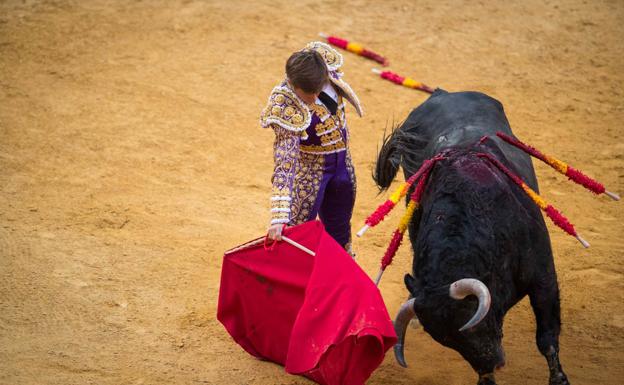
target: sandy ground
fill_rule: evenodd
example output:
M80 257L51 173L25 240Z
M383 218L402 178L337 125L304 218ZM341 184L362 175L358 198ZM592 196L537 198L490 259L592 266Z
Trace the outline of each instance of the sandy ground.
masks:
M0 384L312 384L307 380L284 373L282 367L253 359L234 343L215 318L222 251L263 233L267 224L272 133L259 129L258 116L273 85L282 78L285 58L324 31L358 41L390 58L393 70L451 91L480 90L502 101L514 130L522 138L598 178L614 191L624 193L624 4L620 1L526 1L515 5L504 2L427 0L419 1L296 2L180 1L1 1L0 12ZM624 225L624 205L596 197L537 163L543 196L564 212L593 246L585 251L573 238L550 226L561 290L562 316L561 358L572 384L620 384L624 375ZM357 227L382 199L369 176L384 129L426 99L426 95L377 79L370 71L376 64L346 52L345 76L360 96L368 114L362 120L349 110L353 152L359 183L354 222ZM409 330L406 355L411 367L402 370L390 354L368 384L475 384L477 377L458 354L440 346L421 330ZM534 344L534 318L525 299L508 314L505 327L506 367L496 376L501 384L547 384L547 365ZM359 263L373 276L395 222L391 220L355 243ZM392 315L406 296L401 282L410 260L408 248L402 248L380 287Z

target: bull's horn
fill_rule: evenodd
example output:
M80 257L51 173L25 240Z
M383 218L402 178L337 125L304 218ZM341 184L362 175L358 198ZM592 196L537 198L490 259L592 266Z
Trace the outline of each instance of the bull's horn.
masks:
M470 320L458 330L461 331L474 327L485 317L489 310L491 303L491 296L487 286L477 279L465 278L457 281L450 285L449 292L450 297L459 301L469 295L474 295L478 297L479 302L478 309Z
M397 362L403 367L407 367L404 356L404 343L406 331L408 324L413 317L415 317L414 304L415 300L413 297L402 305L394 321L394 328L398 338L398 342L394 346L394 352Z

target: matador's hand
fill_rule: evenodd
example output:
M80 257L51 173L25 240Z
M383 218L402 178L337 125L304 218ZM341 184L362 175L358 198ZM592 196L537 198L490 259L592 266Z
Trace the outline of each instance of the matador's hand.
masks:
M282 230L285 226L282 224L272 224L268 229L268 238L272 240L282 241Z

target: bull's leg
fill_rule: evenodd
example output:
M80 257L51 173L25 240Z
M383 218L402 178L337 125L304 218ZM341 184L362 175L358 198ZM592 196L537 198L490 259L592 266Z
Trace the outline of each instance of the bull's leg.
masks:
M558 357L559 348L560 320L560 311L559 290L557 284L556 276L554 274L543 278L533 292L529 294L532 307L536 317L537 330L536 331L536 340L539 351L545 356L548 364L550 375L549 385L570 385L561 365Z

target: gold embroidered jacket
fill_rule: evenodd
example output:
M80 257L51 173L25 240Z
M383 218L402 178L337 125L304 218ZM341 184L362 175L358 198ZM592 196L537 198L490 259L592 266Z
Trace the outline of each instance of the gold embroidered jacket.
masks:
M265 128L271 127L275 131L274 154L274 170L272 178L271 215L271 224L282 223L296 224L305 221L312 207L310 198L313 194L322 174L324 155L347 150L348 136L344 99L349 100L361 117L362 111L358 98L347 83L343 81L341 72L342 56L327 44L320 42L314 42L307 45L305 49L313 49L320 53L327 65L331 81L338 93L338 108L336 114L332 115L323 103L318 100L313 104L308 105L298 97L285 80L274 88L261 115L261 126Z

